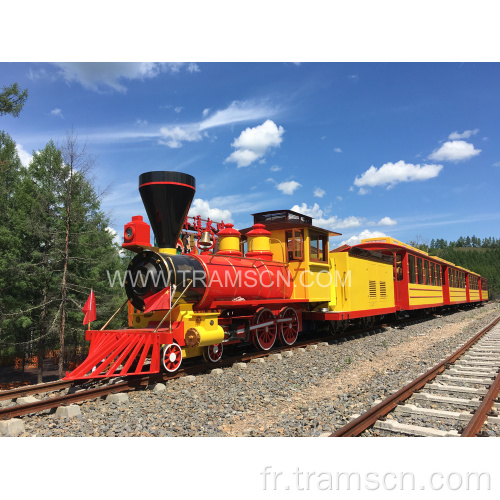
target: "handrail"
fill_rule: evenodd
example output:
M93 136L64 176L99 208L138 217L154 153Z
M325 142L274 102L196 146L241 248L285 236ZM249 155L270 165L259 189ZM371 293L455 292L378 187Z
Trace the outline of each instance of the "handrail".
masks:
M153 333L156 333L161 326L170 314L171 312L175 307L179 301L191 285L194 282L190 279L188 284L184 289L175 302L160 322L156 328Z

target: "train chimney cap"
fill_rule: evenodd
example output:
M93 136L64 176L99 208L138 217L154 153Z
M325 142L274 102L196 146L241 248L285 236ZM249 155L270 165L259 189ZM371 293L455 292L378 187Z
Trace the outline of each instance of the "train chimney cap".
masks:
M161 248L175 248L180 233L195 193L195 178L189 174L173 171L152 171L144 173L139 176L139 189L157 244Z

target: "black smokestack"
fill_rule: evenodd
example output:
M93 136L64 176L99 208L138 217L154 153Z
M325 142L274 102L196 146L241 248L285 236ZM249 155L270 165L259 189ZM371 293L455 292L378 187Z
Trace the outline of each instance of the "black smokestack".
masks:
M195 193L195 177L184 173L169 171L154 171L141 174L139 178L139 190L159 248L175 248L181 230Z

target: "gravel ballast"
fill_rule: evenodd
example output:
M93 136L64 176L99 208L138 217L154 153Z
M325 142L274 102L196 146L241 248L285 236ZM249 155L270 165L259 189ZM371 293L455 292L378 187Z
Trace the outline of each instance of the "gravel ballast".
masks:
M204 374L167 381L164 388L157 385L141 391L128 392L128 401L107 401L101 399L79 404L81 414L70 418L55 418L54 413L22 417L25 429L24 436L307 436L318 436L330 433L347 423L351 415L362 413L449 355L500 314L499 304L491 303L482 307L439 316L409 326L383 329L374 334L355 339L318 344L317 349L294 349L292 356L266 357L264 362L252 362ZM498 436L499 426L490 426L489 430Z

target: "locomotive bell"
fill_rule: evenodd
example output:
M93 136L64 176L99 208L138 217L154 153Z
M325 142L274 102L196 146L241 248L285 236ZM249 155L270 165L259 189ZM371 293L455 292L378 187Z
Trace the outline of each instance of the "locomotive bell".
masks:
M200 247L210 247L212 244L211 239L210 232L206 231L204 232L203 232L201 237L198 243Z

